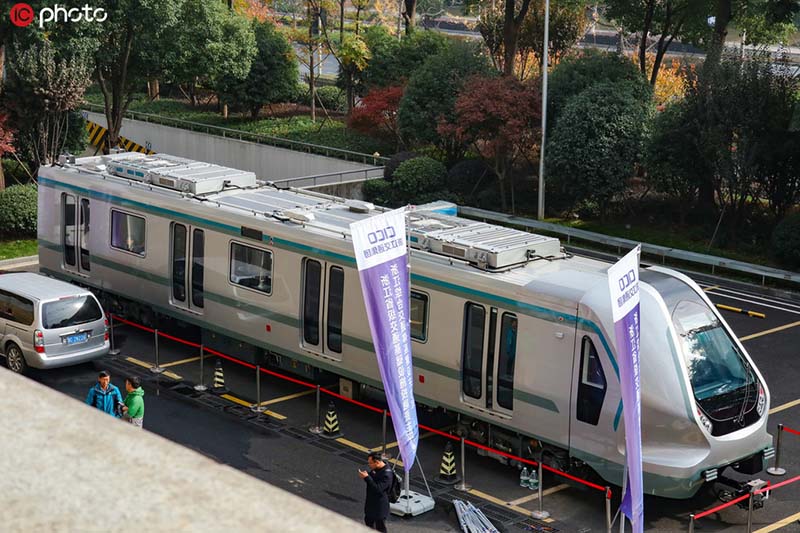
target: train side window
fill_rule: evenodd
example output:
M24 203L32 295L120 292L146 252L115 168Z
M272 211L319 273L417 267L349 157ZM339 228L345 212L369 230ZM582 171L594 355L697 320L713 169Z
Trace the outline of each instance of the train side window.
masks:
M62 222L63 232L62 236L64 251L64 261L66 265L76 267L76 206L75 197L70 194L62 193Z
M504 313L502 318L499 356L497 374L497 402L499 406L509 410L513 409L514 375L516 354L518 321L516 315L509 313Z
M272 260L272 253L268 251L233 242L231 248L230 282L268 294L271 294Z
M307 258L304 263L304 289L303 312L303 337L305 342L311 345L319 345L320 340L319 327L320 294L321 282L321 266L319 262Z
M138 255L144 257L145 253L146 222L144 218L139 216L133 215L112 209L111 214L111 247L120 250Z
M342 349L342 324L343 308L344 286L344 272L342 268L333 265L330 269L327 314L327 343L330 350L337 353L341 353Z
M582 342L580 374L580 381L578 389L577 408L576 419L597 426L607 388L607 384L602 365L597 351L592 341L588 336L584 336Z
M484 345L485 319L486 312L484 307L473 303L467 303L465 307L464 332L462 355L462 388L464 394L476 399L480 399L482 392L482 372Z
M428 295L414 291L410 291L410 329L412 338L423 342L427 341Z
M80 226L79 230L80 256L80 268L85 271L90 271L90 253L88 247L88 240L90 220L90 203L88 199L84 198L80 200Z
M204 230L193 229L192 258L191 286L192 290L192 305L199 308L204 308Z
M186 226L176 223L172 223L172 292L174 301L185 302L186 296L186 265L187 231Z

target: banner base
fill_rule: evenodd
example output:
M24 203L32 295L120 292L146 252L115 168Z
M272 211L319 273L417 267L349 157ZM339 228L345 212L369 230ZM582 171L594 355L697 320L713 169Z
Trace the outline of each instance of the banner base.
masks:
M395 515L400 516L417 516L426 512L433 510L435 506L435 502L433 498L416 492L404 489L401 493L400 497L396 503L390 503L390 512Z

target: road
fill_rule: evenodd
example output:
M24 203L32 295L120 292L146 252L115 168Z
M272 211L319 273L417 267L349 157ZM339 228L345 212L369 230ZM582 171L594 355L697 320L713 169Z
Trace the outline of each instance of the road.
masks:
M160 342L160 364L167 371L159 376L147 370L154 364L152 334L119 324L114 333L122 354L99 364L110 369L117 384L123 384L123 374L139 374L144 380L146 407L145 428L353 519L361 520L364 486L356 476L356 469L363 466L367 449L381 448L381 416L337 400L336 409L344 437L334 441L310 434L307 428L315 423L315 390L268 376L261 377L261 397L269 411L258 416L247 407L256 400L255 371L224 361L223 368L229 395L222 397L207 393L199 394L191 387L200 380L198 350L166 340ZM518 471L469 450L465 456L467 479L474 489L465 495L431 479L437 474L446 439L423 433L418 455L437 504L436 511L410 519L390 518L391 531L458 531L457 522L448 502L457 497L469 499L506 531L604 531L604 502L601 494L545 475L543 507L551 513L551 522L534 521L528 514L539 505L533 492L518 486ZM772 395L770 429L781 423L800 430L800 366L795 363L795 348L800 340L800 302L712 283L701 283L713 302L763 313L764 319L724 310L724 316L749 351L767 381ZM719 504L708 490L685 502L645 497L646 530L658 532L686 531L688 515ZM800 532L800 483L775 491L764 509L756 510L754 531ZM31 374L32 378L81 401L95 378L97 365L88 365ZM747 512L734 506L700 521L697 531L743 532ZM782 463L789 473L783 478L764 476L774 483L800 473L800 437L784 433ZM421 421L435 428L446 429L446 422L421 410ZM412 490L426 492L419 470L415 469L411 478ZM169 331L182 339L197 340L197 332L190 328ZM207 356L203 382L211 383L215 358ZM389 423L389 452L397 450ZM383 408L379 398L370 398L369 403ZM323 412L329 400L322 396Z

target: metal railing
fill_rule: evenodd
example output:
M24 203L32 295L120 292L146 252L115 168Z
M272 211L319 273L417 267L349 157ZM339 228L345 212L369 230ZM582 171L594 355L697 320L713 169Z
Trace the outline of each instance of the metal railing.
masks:
M361 162L365 164L380 165L384 164L389 159L379 155L369 154L273 136L255 133L197 122L129 110L124 113L124 118L200 132L243 141L247 141L308 153L327 156L350 161ZM88 111L99 113L106 113L103 105L84 102L83 106Z
M344 183L361 182L373 179L383 179L383 167L378 166L368 168L346 171L335 172L324 174L287 178L276 180L270 180L273 184L279 187L285 187L308 188L327 185L335 185Z
M711 267L711 273L715 274L717 268L743 273L760 278L763 286L768 279L800 283L800 273L709 255L641 242L643 253L660 259L662 264L668 259L703 265ZM569 245L572 239L600 244L615 248L620 255L623 250L628 250L641 243L628 239L615 237L552 223L544 222L476 208L459 206L459 214L471 218L507 225L512 225L565 236Z

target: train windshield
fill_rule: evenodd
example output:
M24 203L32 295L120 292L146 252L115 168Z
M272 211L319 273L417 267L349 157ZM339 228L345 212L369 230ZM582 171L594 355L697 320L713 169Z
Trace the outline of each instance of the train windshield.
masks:
M745 358L728 332L703 299L682 281L656 272L642 271L641 279L658 290L664 300L680 340L679 352L682 356L690 378L695 398L700 401L722 396L754 384L755 376Z

